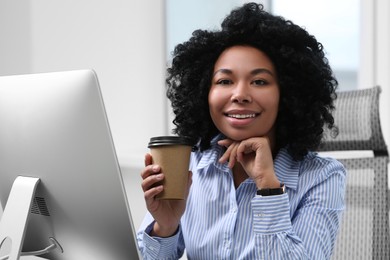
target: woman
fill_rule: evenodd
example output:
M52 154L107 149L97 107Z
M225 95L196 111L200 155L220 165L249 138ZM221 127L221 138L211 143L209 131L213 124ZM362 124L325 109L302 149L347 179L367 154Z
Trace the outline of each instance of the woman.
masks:
M234 10L224 20L220 31L195 31L191 39L175 48L172 65L168 70L168 97L171 101L175 117L174 121L176 134L192 139L197 144L191 156L189 193L186 201L172 201L156 200L155 196L164 189L161 185L154 185L165 177L159 165L153 165L151 155L145 155L145 167L141 174L146 204L149 212L138 233L139 246L145 259L179 259L185 250L189 259L329 259L332 253L344 205L345 171L341 163L329 158L322 158L314 152L322 142L324 126L335 130L332 112L337 84L320 43L299 26L264 11L262 6L254 3L248 3Z

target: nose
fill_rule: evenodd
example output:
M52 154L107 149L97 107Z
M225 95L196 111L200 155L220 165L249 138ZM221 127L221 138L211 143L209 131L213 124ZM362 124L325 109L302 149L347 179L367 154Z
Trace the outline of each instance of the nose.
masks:
M239 85L238 83L234 89L231 99L232 102L237 103L248 103L252 102L252 97L250 91L249 86L243 83L240 83Z

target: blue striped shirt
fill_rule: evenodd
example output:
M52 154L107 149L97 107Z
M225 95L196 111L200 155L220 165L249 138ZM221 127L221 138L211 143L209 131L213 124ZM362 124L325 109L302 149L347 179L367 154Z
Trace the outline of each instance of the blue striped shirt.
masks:
M346 174L343 165L334 159L320 157L316 153L310 152L302 161L294 161L285 149L280 150L274 161L274 168L279 181L285 184L286 193L282 195L266 196L256 195L256 185L249 177L236 189L234 185L232 171L224 164L219 164L218 160L223 153L223 149L213 140L212 149L202 152L192 152L190 168L193 173L193 181L184 214L178 231L174 236L167 238L152 237L148 235L153 225L153 220L149 213L145 218L137 235L140 249L145 259L177 259L181 257L185 248L188 259L233 259L330 259L344 208L345 178Z

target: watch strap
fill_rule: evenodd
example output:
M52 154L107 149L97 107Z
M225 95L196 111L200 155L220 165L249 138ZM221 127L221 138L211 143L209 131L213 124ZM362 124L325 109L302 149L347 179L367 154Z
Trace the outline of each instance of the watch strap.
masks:
M263 189L258 189L257 191L257 195L264 196L280 195L285 193L285 188L284 184L280 184L282 185L278 188L274 188L270 189L269 188Z

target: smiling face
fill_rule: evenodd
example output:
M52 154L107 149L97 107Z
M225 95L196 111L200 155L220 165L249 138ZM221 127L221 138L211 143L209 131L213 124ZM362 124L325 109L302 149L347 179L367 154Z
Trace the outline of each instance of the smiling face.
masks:
M214 72L208 97L209 108L211 117L215 125L219 131L232 140L239 141L253 137L257 137L266 136L273 140L274 126L278 111L280 93L275 69L273 64L266 54L255 48L248 46L234 46L227 49L220 55L215 64L214 68Z

